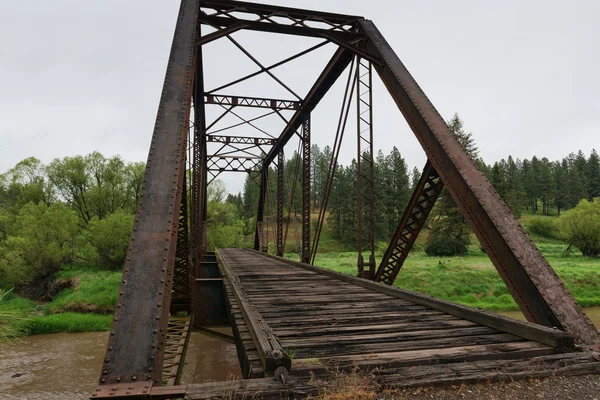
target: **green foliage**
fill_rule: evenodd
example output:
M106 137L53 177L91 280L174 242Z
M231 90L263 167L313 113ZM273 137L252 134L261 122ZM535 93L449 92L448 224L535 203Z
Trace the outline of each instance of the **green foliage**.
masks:
M239 216L238 210L234 204L217 201L209 201L207 207L207 247L210 249L232 247L241 247L244 237L245 223Z
M133 213L137 204L144 172L144 165L140 163L126 163L118 156L106 158L97 151L86 156L67 157L53 160L46 168L49 179L62 199L74 209L85 226L95 217L102 219L120 209L124 209Z
M461 226L455 226L459 229L455 229L449 224L440 225L439 224L435 226L437 229L431 233L424 249L425 253L429 256L453 256L462 255L467 254L470 232Z
M533 218L529 220L527 227L530 232L537 234L543 237L550 238L558 238L559 236L558 228L555 220L550 218L541 218Z
M13 295L11 290L0 289L0 343L4 342L22 335L26 333L27 326L30 322L34 304L30 301L25 299L17 298Z
M131 236L133 225L134 216L126 213L122 210L118 210L101 220L96 217L91 220L86 234L86 238L93 250L91 257L94 261L107 268L112 269L119 268L124 262L126 257L128 244Z
M62 203L55 203L49 206L43 203L36 204L30 203L23 206L7 230L6 237L0 244L0 279L13 285L30 283L37 278L42 277L57 271L62 263L71 261L76 250L79 231L76 215Z
M121 272L116 272L99 269L95 270L90 266L79 265L75 268L63 271L58 274L58 279L71 279L75 281L75 287L72 289L65 289L55 296L52 302L44 306L44 314L53 314L66 312L95 313L105 314L113 312L115 307L118 294L121 276Z
M558 223L561 236L571 245L575 246L581 251L584 256L594 257L598 257L600 253L600 198L596 198L591 203L583 198L576 207L566 212L559 218Z

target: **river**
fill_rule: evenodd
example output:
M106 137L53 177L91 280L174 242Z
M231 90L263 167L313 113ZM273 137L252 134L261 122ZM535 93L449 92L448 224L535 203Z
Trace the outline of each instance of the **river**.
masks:
M65 333L29 336L0 347L0 399L56 400L87 399L96 386L108 338L107 332L93 332L89 333ZM242 377L234 344L200 333L192 332L186 356L186 363L182 377L182 383L199 383L213 380L218 381ZM231 328L224 331L231 335Z
M0 346L0 399L57 400L88 399L96 385L106 346L107 332L71 333L31 336ZM185 366L182 377L182 383L198 383L239 378L241 373L234 344L201 333L193 332L189 343ZM600 306L584 309L598 328L600 326ZM504 312L500 314L524 320L520 312ZM230 328L222 331L231 334Z

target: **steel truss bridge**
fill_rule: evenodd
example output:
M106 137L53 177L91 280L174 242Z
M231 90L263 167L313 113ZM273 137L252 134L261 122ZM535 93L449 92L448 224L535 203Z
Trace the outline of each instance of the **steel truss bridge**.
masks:
M214 398L229 393L270 398L299 398L315 392L318 379L325 381L331 369L377 371L377 381L384 387L393 387L600 372L600 363L595 360L600 334L480 170L459 144L445 122L372 21L362 17L226 0L182 0L146 167L146 171L99 383L91 398ZM451 194L529 322L518 321L393 287L393 283L443 187ZM313 266L325 215L322 211L312 238L310 223L310 177L311 113L339 79L347 82L322 202L325 206L331 189L341 143L353 103L356 109L358 256L358 277L343 275ZM378 75L425 151L428 162L379 266L375 261L373 129L373 78ZM216 253L207 248L207 186L223 172L249 172L260 187L256 219L254 250L220 249ZM180 385L189 331L215 325L232 325L244 380L222 383ZM285 194L284 147L294 138L298 140L300 158L295 172L302 181L298 262L282 259L287 228L283 216ZM260 70L212 89L204 75L206 45L226 40L247 56ZM271 65L263 64L231 35L245 31L320 39L318 44ZM311 88L301 97L273 70L317 50L331 44L336 49ZM228 88L258 76L268 76L288 92L289 99L232 95ZM214 129L218 122L232 115L259 133L254 136L223 134L228 128ZM279 131L267 131L256 123L261 117L241 117L241 108L278 116L285 126ZM273 229L266 229L265 209L269 206L268 169L276 170ZM274 232L275 256L268 254L268 232ZM209 107L224 110L215 118L210 118Z

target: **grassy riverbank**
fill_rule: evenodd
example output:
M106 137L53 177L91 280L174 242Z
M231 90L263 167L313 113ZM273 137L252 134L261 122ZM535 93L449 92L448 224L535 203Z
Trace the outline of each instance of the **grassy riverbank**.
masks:
M21 310L21 315L27 315L25 319L11 322L12 329L18 330L22 334L39 334L63 332L75 332L104 331L110 329L114 309L118 292L121 272L108 271L92 266L80 264L66 267L58 274L57 281L71 281L73 286L58 293L50 303L40 303L10 294L0 301L0 313Z

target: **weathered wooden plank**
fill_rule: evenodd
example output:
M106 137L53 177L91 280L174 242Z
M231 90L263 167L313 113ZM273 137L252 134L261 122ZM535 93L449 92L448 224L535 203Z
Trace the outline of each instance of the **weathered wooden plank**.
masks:
M372 334L430 330L442 330L450 328L463 327L473 327L478 325L472 322L454 318L456 319L448 319L428 321L412 321L397 323L373 325L362 325L340 326L318 327L286 329L284 328L275 330L280 339L286 338L303 337L301 338L316 337L328 338L332 336L336 337L347 334L361 334L359 333Z
M554 349L549 346L529 341L524 342L484 345L410 351L383 353L375 353L367 355L356 355L329 357L325 359L303 359L295 360L293 373L297 375L314 373L321 374L334 367L342 372L356 368L371 370L378 368L389 368L420 365L453 363L482 360L518 359L549 355L554 353Z
M376 333L372 334L365 333L359 334L349 334L330 337L281 338L282 345L288 348L298 348L309 347L316 348L337 345L371 343L378 343L398 341L455 337L499 333L496 329L483 326L479 326L468 321L462 321L466 324L473 324L470 326L451 329L429 330L410 331L406 332Z
M574 349L574 340L573 336L561 331L535 324L516 320L496 314L475 309L465 306L418 293L343 274L322 268L300 263L261 253L250 250L245 250L264 258L275 259L281 262L326 275L398 298L406 300L460 317L483 325L545 344L553 347L560 351L566 351Z
M434 349L469 346L506 343L514 343L526 341L526 339L509 334L500 333L498 334L479 335L456 337L443 337L439 338L422 340L418 339L412 340L393 342L339 345L333 345L321 348L301 348L295 349L295 359L318 358L324 358L345 355L359 355L401 351Z
M230 287L250 332L256 346L266 372L272 374L279 367L284 367L289 371L291 368L291 361L289 357L285 352L279 340L270 327L263 319L257 309L250 303L245 294L240 279L229 266L228 253L219 249L216 253L219 264L229 282Z
M590 352L584 353L570 353L515 360L489 360L450 364L405 367L383 370L377 382L387 388L409 387L439 385L447 385L459 383L467 383L492 382L506 380L519 380L527 378L542 378L555 375L568 376L586 374L600 374L600 363L595 360Z

